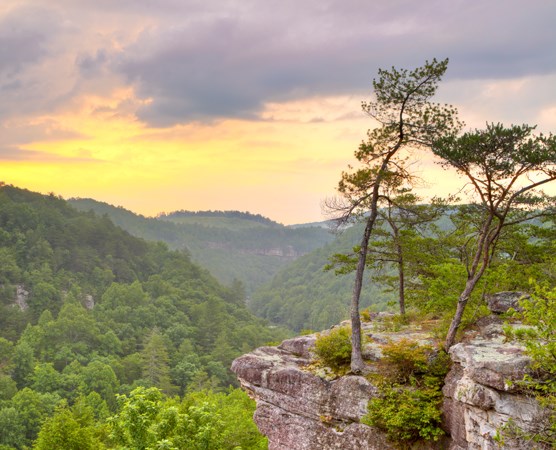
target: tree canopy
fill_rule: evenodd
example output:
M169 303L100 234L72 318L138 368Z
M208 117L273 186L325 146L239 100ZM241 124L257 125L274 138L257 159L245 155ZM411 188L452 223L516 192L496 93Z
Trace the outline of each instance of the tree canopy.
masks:
M505 127L501 124L487 124L486 129L467 132L461 135L450 135L436 140L433 146L434 153L442 158L441 165L454 168L465 177L470 187L468 191L471 198L476 225L473 235L465 249L467 281L458 301L457 309L446 338L445 346L447 350L453 343L467 303L471 294L491 262L494 250L504 228L555 213L555 199L545 194L540 188L556 179L556 138L552 135L534 134L535 127L527 125Z
M436 104L430 101L436 92L439 83L447 68L448 59L441 61L433 60L413 70L391 68L390 70L379 69L378 79L373 80L374 100L362 104L363 110L379 125L367 132L367 141L363 142L355 153L355 157L361 164L361 168L348 172L344 172L338 186L341 199L328 202L327 206L330 212L335 215L340 226L362 216L366 226L360 244L351 305L352 339L353 347L351 367L353 372L360 372L363 367L360 332L359 301L368 250L368 245L378 214L378 209L383 199L382 190L387 179L394 177L403 180L406 185L411 186L414 178L406 166L407 155L403 150L430 147L434 141L444 136L454 134L462 126L457 118L457 111L452 106Z
M212 401L207 414L221 415L221 428L241 428L247 422L249 439L264 439L258 434L253 438L254 425L248 417L253 412L253 403L233 391L228 395L228 387L238 384L228 367L232 359L264 343L286 337L286 332L254 317L246 308L242 289L224 287L205 270L194 264L186 253L169 250L164 244L143 241L115 226L108 218L77 211L55 195L46 196L5 185L0 188L0 303L0 447L14 449L31 448L116 448L118 444L112 440L108 417L122 415L124 402L138 387L157 391L164 406L168 395L190 396L187 407L203 409L201 398L193 396L194 391L208 389L206 399L221 392L236 406L247 411L240 421L232 415L224 415L220 409L225 400ZM190 448L203 448L192 434ZM236 441L243 442L240 432Z

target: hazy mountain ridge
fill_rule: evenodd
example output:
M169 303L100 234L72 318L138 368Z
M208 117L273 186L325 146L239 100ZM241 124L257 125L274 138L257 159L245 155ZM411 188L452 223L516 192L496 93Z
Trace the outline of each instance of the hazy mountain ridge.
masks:
M335 240L294 261L277 272L273 279L262 286L249 298L249 307L256 314L271 321L272 323L284 325L296 331L304 329L322 330L349 317L350 300L353 287L353 274L336 275L333 269L325 272L324 268L330 261L330 257L337 253L349 253L359 243L362 231L362 225L358 224L345 230L337 236ZM369 306L377 310L388 310L388 302L395 299L393 294L383 292L384 286L370 281L366 276L361 297L361 308Z
M295 259L325 245L335 237L322 227L290 228L258 215L233 211L186 212L180 211L163 215L158 218L146 218L120 207L116 207L90 199L71 199L70 204L83 211L91 210L101 215L105 214L118 225L134 235L149 240L159 240L167 243L171 248L187 250L195 262L205 267L221 281L228 284L240 279L249 293L268 280L280 269Z
M178 223L189 222L204 224L209 218L228 219L232 219L239 223L244 222L252 226L259 224L269 226L283 226L281 224L259 214L255 214L248 212L244 212L236 210L208 210L198 211L180 210L175 212L157 214L157 218L167 220L174 221ZM224 225L222 222L215 221L215 226ZM230 226L232 222L226 223L226 227Z

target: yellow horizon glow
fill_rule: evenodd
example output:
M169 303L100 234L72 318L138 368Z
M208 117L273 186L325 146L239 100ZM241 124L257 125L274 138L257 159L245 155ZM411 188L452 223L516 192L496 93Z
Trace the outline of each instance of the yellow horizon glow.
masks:
M368 118L358 111L359 100L352 97L316 98L278 104L268 104L260 121L224 120L208 124L194 123L166 128L150 128L136 119L133 111L126 111L119 106L125 103L137 103L131 88L113 91L111 98L83 97L78 106L66 111L34 119L35 124L48 123L51 128L73 132L73 137L56 140L31 142L21 148L30 152L25 160L3 162L8 177L3 182L44 193L53 192L64 197L89 197L125 208L146 216L183 209L194 210L238 210L261 214L284 224L300 223L324 220L320 203L334 194L341 172L354 162L353 153L372 124ZM424 170L442 176L441 169L424 162Z

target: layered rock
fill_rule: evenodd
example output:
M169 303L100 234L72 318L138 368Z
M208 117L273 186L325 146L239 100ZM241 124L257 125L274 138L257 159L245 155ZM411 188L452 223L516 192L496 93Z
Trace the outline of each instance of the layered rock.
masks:
M262 347L235 360L232 366L242 385L258 401L254 419L262 433L269 437L269 450L361 449L378 450L393 448L387 443L383 434L372 428L359 423L359 418L365 414L368 401L377 391L363 376L346 376L333 381L328 381L303 369L310 361L310 348L314 343L315 335L286 340L278 347Z
M464 341L452 347L450 353L454 365L448 375L443 389L444 397L443 411L447 428L454 442L454 449L490 450L505 448L518 450L550 448L524 440L505 438L505 445L501 447L495 438L510 422L527 433L535 433L541 428L546 417L545 413L534 399L519 392L519 383L527 372L530 360L523 352L523 347L511 342L505 342L500 319L491 316L482 320L477 324L478 330L468 333Z
M232 367L242 385L258 403L254 419L262 433L269 437L269 450L324 450L331 449L354 450L366 449L373 450L394 448L382 432L358 422L365 413L368 402L378 391L365 377L350 375L333 380L328 379L327 373L307 370L312 358L311 349L316 337L311 335L287 340L277 347L262 347L235 360ZM507 439L504 447L495 442L496 433L511 419L515 425L527 432L533 432L542 424L543 412L534 400L518 392L516 381L522 380L530 362L520 345L504 341L501 319L493 316L479 321L475 330L468 332L463 342L456 345L450 351L453 365L446 379L443 408L444 424L448 437L445 441L418 448L439 448L457 450L523 449L544 448L530 443ZM380 358L380 344L392 340L407 338L430 344L432 338L428 333L416 330L388 333L377 333L371 324L366 324L363 331L372 338L365 350L366 357L372 361Z

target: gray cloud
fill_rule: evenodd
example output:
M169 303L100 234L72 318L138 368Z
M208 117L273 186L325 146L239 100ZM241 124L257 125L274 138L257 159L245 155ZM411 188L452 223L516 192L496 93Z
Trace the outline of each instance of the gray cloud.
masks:
M10 10L5 16L0 15L0 91L2 98L0 105L0 118L18 116L47 110L50 103L56 91L53 87L62 75L61 67L52 61L67 51L63 48L56 47L56 40L64 31L64 22L58 11L46 5L23 5Z
M35 157L39 155L39 152L31 151L26 151L14 146L0 146L0 161L20 161L31 160Z
M12 122L8 126L4 124L0 123L0 129L1 143L6 147L16 148L30 142L37 142L60 141L68 139L85 139L86 136L77 132L63 128L63 125L53 120L44 119L39 122L34 121Z
M52 19L52 14L47 10L42 8L38 9L23 8L15 10L0 18L0 75L9 79L19 74L29 65L36 64L47 56L47 46L51 29L46 19ZM4 84L4 89L10 88L8 84Z
M0 146L0 161L24 161L35 160L44 161L46 160L59 159L54 157L50 154L46 154L38 151L31 150L27 150L20 148L16 146Z
M556 5L553 0L531 0L526 4L521 0L444 0L371 2L367 0L224 0L217 2L194 0L57 0L55 9L47 0L32 0L38 9L21 9L0 20L0 42L9 44L0 46L0 91L18 93L6 98L0 112L29 111L71 101L74 97L100 87L108 91L120 77L133 84L139 97L151 100L137 111L139 118L151 125L165 126L197 120L204 121L225 118L258 118L265 102L290 100L315 95L332 95L370 92L371 80L379 67L421 65L425 59L451 57L447 80L496 79L556 73L556 29L553 25ZM66 69L68 89L48 89L48 80L55 79L60 69L51 54L69 54L74 70ZM57 47L47 46L61 32L62 22L72 24L72 39L57 39ZM40 72L29 74L38 61L45 62ZM1 73L13 74L3 80ZM142 25L143 33L135 34Z
M318 94L338 94L361 91L370 88L370 79L379 67L420 65L426 58L450 56L452 62L449 74L450 78L504 78L553 72L556 68L553 48L556 43L556 31L548 17L555 17L556 5L547 1L537 1L526 5L517 1L467 2L446 2L437 0L427 2L399 1L380 7L371 2L266 2L264 10L247 1L242 8L233 2L225 4L219 15L203 16L198 21L186 20L187 24L149 30L123 52L114 66L136 85L140 96L153 101L138 112L140 118L151 124L162 126L186 121L230 117L252 118L257 116L265 102L284 100Z
M98 49L95 54L82 54L77 57L76 61L76 65L78 68L81 75L86 78L89 78L100 75L104 68L105 68L109 58L107 51L104 49Z

